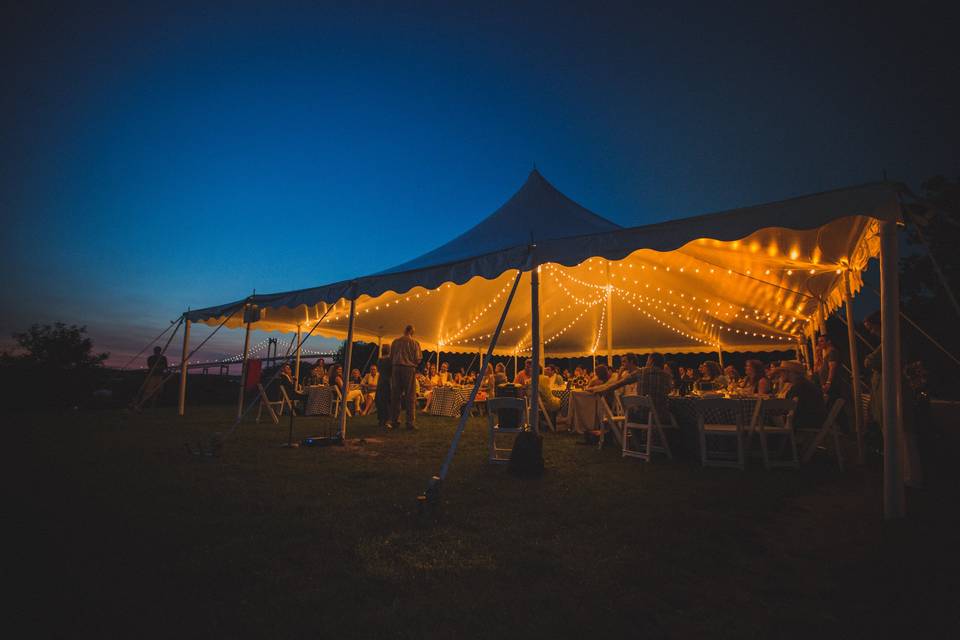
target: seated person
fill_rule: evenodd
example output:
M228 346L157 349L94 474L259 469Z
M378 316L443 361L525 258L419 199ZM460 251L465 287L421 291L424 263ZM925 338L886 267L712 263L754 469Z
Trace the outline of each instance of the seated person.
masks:
M379 381L379 373L377 365L375 364L370 367L369 372L362 378L361 389L364 395L365 401L361 415L367 415L373 410L376 400L376 391Z
M770 383L765 375L762 362L758 360L752 359L746 362L744 377L739 381L739 389L744 393L758 395L766 395L771 393Z
M679 390L682 384L682 376L681 369L675 361L667 361L664 365L664 370L671 376L673 388L675 390Z
M502 384L507 384L509 381L505 371L505 367L503 363L498 363L494 368L494 387L498 386Z
M514 378L514 384L521 386L527 386L530 380L530 372L532 369L532 361L528 358L525 362L523 370L519 371Z
M656 407L657 415L662 424L669 422L669 410L668 397L673 388L673 380L671 376L664 368L664 358L662 354L654 352L649 355L643 368L638 367L639 359L636 354L630 353L624 355L625 370L626 374L619 379L600 386L593 387L592 391L599 395L611 392L621 387L636 385L636 395L650 397ZM631 416L631 420L637 421L642 420L646 416Z
M738 385L740 381L741 377L737 369L732 365L728 365L722 370L727 379L728 385Z
M426 372L423 378L423 385L421 388L423 396L427 400L422 412L427 413L430 408L434 389L440 385L440 376L435 363L429 363L426 368Z
M328 379L328 384L343 389L343 370L341 365L333 364L329 367L327 379Z
M777 371L788 386L785 394L785 398L796 398L798 403L794 417L793 426L798 429L820 429L826 417L826 409L823 396L822 389L807 378L805 366L798 361L783 361Z
M308 394L301 392L293 378L292 370L289 363L285 363L280 367L280 372L277 378L278 388L274 401L280 400L283 397L279 390L280 387L285 391L288 399L293 403L299 400L304 400Z
M557 371L556 366L548 364L544 368L544 373L547 377L551 388L555 389L564 388L565 386L565 382L562 376Z
M326 373L322 364L315 364L310 370L304 380L304 384L309 385L321 385L326 384Z
M727 378L722 372L719 364L714 361L705 361L701 364L699 369L701 376L699 380L696 384L697 388L703 391L718 391L726 389L728 382Z
M596 369L594 374L586 384L586 388L589 389L595 387L604 385L611 380L611 374L607 365L600 364Z
M439 386L445 386L449 385L453 383L453 377L449 370L449 364L445 362L441 364L440 369L438 373L439 383L438 381Z

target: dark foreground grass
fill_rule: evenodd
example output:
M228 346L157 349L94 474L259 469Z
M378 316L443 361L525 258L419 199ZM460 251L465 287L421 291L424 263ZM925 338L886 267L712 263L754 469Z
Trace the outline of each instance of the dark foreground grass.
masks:
M546 475L538 481L520 481L485 463L485 433L479 420L471 421L442 494L443 518L439 526L417 528L415 497L439 467L454 427L452 419L422 419L418 433L379 434L370 418L350 421L350 435L366 441L341 448L282 450L287 426L245 424L216 459L195 458L183 447L229 427L229 409L193 408L185 420L163 410L137 417L118 412L13 417L7 427L16 433L10 452L15 494L12 530L25 534L13 547L17 590L26 602L20 613L30 617L34 636L235 636L348 638L491 637L809 637L817 635L859 637L948 632L957 628L955 534L957 521L953 494L930 491L911 498L912 519L893 526L881 523L879 474L855 468L842 474L826 462L791 471L702 469L688 462L646 464L577 444L573 436L548 435L545 442ZM323 432L330 425L318 418L297 422L297 437Z

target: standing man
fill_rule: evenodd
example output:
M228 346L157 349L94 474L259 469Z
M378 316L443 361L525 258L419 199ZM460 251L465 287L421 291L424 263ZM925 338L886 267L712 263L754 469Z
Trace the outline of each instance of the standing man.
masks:
M409 324L404 330L404 334L393 341L390 347L390 353L392 369L391 374L391 404L390 421L385 425L388 430L399 424L401 401L405 402L406 417L405 424L407 430L415 430L416 392L415 386L416 380L416 370L422 358L421 346L413 337L415 328Z
M149 399L151 403L151 407L155 408L158 400L161 393L165 374L168 367L168 362L166 358L163 354L160 346L155 346L152 354L147 360L148 370L148 375L144 390L143 402Z

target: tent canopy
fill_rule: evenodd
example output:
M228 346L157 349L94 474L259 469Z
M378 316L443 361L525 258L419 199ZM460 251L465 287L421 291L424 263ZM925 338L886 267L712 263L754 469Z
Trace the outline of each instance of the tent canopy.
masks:
M463 234L425 255L369 276L309 289L258 296L188 313L190 321L238 327L242 325L244 304L258 305L261 319L252 326L261 330L295 331L298 325L308 330L329 307L333 307L313 334L343 339L347 329L350 299L356 299L355 340L374 340L396 336L412 323L424 348L455 352L476 352L487 346L518 268L523 273L521 287L529 284L530 270L540 264L542 334L547 358L607 353L608 338L615 353L660 351L667 353L791 350L822 311L828 312L843 302L844 273L849 271L851 288L858 291L868 260L878 254L877 221L898 219L900 186L886 181L730 211L623 229L565 197L534 170L519 191L495 212ZM494 353L506 355L530 353L530 296L517 293Z

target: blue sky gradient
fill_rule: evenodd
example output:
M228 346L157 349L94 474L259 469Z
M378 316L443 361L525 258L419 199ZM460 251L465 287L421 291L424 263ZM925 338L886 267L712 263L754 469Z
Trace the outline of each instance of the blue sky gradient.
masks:
M425 4L239 3L224 5L137 3L31 4L16 11L2 29L7 88L3 100L0 200L4 219L1 339L33 322L87 323L99 349L112 351L120 363L187 307L202 307L260 292L312 286L382 269L423 253L469 227L500 205L522 184L533 163L560 191L621 225L642 224L880 179L883 173L916 186L930 175L960 173L956 47L940 5L913 4L909 14L862 13L836 4L790 9L761 5L743 10L676 3L657 9L625 5L484 3L472 8ZM210 356L238 351L241 335L211 342Z

